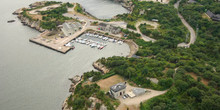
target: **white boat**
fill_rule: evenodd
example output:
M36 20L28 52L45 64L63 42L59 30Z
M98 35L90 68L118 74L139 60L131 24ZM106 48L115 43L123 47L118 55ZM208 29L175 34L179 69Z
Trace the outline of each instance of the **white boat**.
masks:
M85 44L86 42L87 41L83 40L82 39L81 44Z
M87 41L86 45L89 45L90 43L91 42Z
M102 37L104 36L99 36L100 39L104 38Z
M91 46L91 48L93 48L97 46L95 43L93 43L89 46Z
M114 41L114 39L110 39L107 41L112 42Z
M121 44L119 45L123 44L123 41L118 41L118 44Z

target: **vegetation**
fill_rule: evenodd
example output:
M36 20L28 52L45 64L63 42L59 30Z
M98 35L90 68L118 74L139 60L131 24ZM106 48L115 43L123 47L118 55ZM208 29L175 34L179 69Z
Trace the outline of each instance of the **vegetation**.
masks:
M161 37L160 32L157 31L159 30L154 30L149 28L149 29L146 27L151 27L145 23L146 24L142 24L139 26L141 33L142 33L147 36L158 39Z
M73 7L73 5L68 2L66 3L61 4L61 6L54 9L45 11L41 11L40 13L42 16L42 20L40 20L40 25L43 29L46 29L51 30L56 29L57 26L61 24L67 20L71 20L71 18L63 16L63 14L67 12L67 7ZM27 11L29 11L40 8L54 4L60 4L61 2L52 1L48 1L43 5L45 6L40 6L35 8L29 9L24 10L22 13L22 15L30 20L38 20L40 19L33 19L29 14L28 16Z
M101 99L102 104L104 104L107 108L109 110L114 110L113 104L114 105L118 105L118 102L115 100L110 98L109 96L105 95L105 93L104 92L100 90L100 88L97 84L85 85L84 86L80 83L81 84L78 84L74 92L74 95L71 95L68 100L68 102L67 100L68 106L72 107L73 110L84 110L91 107L92 102L90 100L89 102L89 97L95 97L99 99L100 101ZM95 106L96 109L99 109L101 105L100 103L96 103Z
M151 99L146 102L141 103L140 108L142 110L184 110L188 109L193 110L216 110L220 109L220 53L220 43L219 39L220 33L220 22L213 21L201 16L209 9L215 13L219 13L219 3L214 0L197 0L199 3L191 4L186 3L189 0L181 0L179 11L190 25L197 31L197 39L195 43L190 46L190 48L177 48L178 43L185 41L185 36L187 32L186 28L183 25L177 15L177 11L172 5L178 0L171 0L170 4L166 5L158 3L148 2L139 2L136 0L132 0L135 6L134 11L130 14L117 15L119 20L124 20L129 23L128 28L134 29L134 21L158 19L160 26L158 30L151 30L147 28L146 23L139 26L142 33L158 40L153 43L151 42L146 42L140 38L140 34L131 32L127 29L122 30L127 37L125 38L134 40L139 46L137 54L140 58L132 58L116 57L104 58L98 59L101 63L110 69L110 72L103 76L100 72L90 72L84 73L84 81L93 76L93 81L97 81L100 79L108 77L112 75L117 74L135 83L140 87L156 89L157 90L165 90L169 91L165 94ZM97 84L85 85L79 84L75 90L74 95L69 98L68 103L74 110L83 109L90 106L92 104L87 100L91 95L98 98L106 105L108 105L108 109L114 109L113 104L114 100L111 99L100 90ZM148 78L156 78L159 80L158 84L151 82ZM186 73L193 73L197 75L198 79L196 80ZM208 79L208 86L204 85L201 81L201 79ZM139 14L142 9L146 13L142 15ZM95 107L98 109L101 105L97 103ZM79 13L80 9L78 9Z
M177 44L184 41L187 32L181 23L180 19L176 15L177 13L171 4L175 4L176 0L172 0L169 5L163 5L158 3L146 2L138 2L133 0L135 5L133 13L129 14L118 15L118 19L123 19L127 22L132 22L140 19L145 20L158 19L161 26L157 33L158 36L151 34L154 32L145 32L148 30L144 24L139 27L143 34L152 36L158 40L154 43L144 41L138 38L139 35L127 30L123 30L124 33L128 35L127 39L133 39L139 46L139 50L136 54L141 57L139 59L133 58L113 57L105 59L104 58L100 59L101 63L111 69L111 71L124 77L132 81L141 86L159 90L170 88L166 94L153 98L148 101L141 104L140 109L143 110L166 110L170 109L179 110L191 109L195 110L199 109L204 110L215 110L220 109L220 97L219 93L220 81L220 65L219 67L220 59L219 55L220 50L219 33L220 23L201 17L207 9L212 11L217 14L219 9L218 3L214 0L202 0L195 4L188 4L186 0L182 0L179 11L190 25L196 30L199 29L198 31L196 43L188 48L177 48ZM145 78L150 77L159 79L159 84L154 84ZM199 77L195 81L190 75L184 74L190 72L194 73ZM201 82L201 78L207 79L209 83L207 87ZM139 11L144 9L146 14L139 16ZM165 68L170 68L164 73ZM213 6L209 4L215 4Z
M219 94L220 80L219 62L220 62L219 56L220 48L219 36L220 32L219 30L220 26L219 22L212 21L202 17L202 15L207 9L212 10L216 13L219 7L215 6L219 4L213 0L202 0L195 4L188 4L187 1L189 0L182 0L179 11L190 25L195 29L196 31L198 27L198 36L196 41L194 45L187 49L177 48L169 42L173 41L170 39L159 40L154 43L147 43L142 40L137 39L136 41L141 48L137 54L140 56L149 57L154 59L158 61L162 61L167 63L167 67L174 68L178 68L176 74L173 69L168 70L166 76L173 78L174 84L168 91L165 95L159 96L149 100L141 105L140 110L163 110L174 109L183 110L187 109L198 110L213 110L220 109L220 98ZM193 72L199 76L196 82L190 75L185 75L189 72ZM203 78L210 80L208 86L206 86L199 81ZM215 5L209 5L214 3Z
M62 23L66 21L64 20L70 20L71 18L63 16L63 14L67 12L67 7L73 7L73 5L69 3L65 3L61 5L61 6L51 10L43 11L39 12L42 14L40 15L43 15L42 19L43 21L41 23L41 27L45 29L52 30L50 29L54 29L58 26L57 25L63 24Z
M145 33L143 34L152 34L152 36L150 37L157 39L166 39L168 42L170 38L171 39L175 40L175 42L179 43L185 41L185 36L187 32L186 28L184 26L179 18L178 18L176 9L171 5L164 5L160 3L146 2L138 2L137 0L133 0L135 7L132 13L131 14L127 14L117 15L117 17L119 20L123 20L127 22L128 22L128 28L135 29L134 24L135 24L134 21L144 20L148 21L152 21L152 19L157 19L160 25L159 29L151 32L150 31L142 28L142 31L140 31ZM140 14L140 11L144 11L144 14Z
M165 68L167 64L164 62L146 58L142 59L129 58L119 57L113 57L106 59L104 58L100 59L100 62L109 68L110 68L112 73L118 74L131 81L135 82L136 84L146 88L146 87L158 90L164 90L170 87L171 87L173 82L171 78L167 77L167 75L161 72L165 69ZM152 83L147 77L150 77L159 79L159 83L157 84Z
M74 10L79 13L83 14L84 13L82 7L81 8L80 4L77 3Z

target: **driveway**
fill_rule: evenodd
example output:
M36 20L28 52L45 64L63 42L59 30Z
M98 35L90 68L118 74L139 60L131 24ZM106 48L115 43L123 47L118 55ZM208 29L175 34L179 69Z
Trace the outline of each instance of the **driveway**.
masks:
M156 96L162 95L163 94L167 92L168 91L158 91L150 89L146 89L147 91L151 91L150 92L143 94L143 95L132 98L128 98L124 99L121 97L119 99L121 103L117 109L115 110L127 110L128 107L129 109L130 110L139 110L140 104L140 103L148 100ZM127 93L134 88L137 88L130 85L127 82L126 93Z

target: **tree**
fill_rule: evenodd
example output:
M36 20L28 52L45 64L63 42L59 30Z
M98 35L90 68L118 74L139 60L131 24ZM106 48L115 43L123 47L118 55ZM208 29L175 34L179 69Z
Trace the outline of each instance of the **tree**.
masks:
M162 79L159 81L159 85L165 88L170 88L172 86L173 82L174 81L170 78L166 79Z
M180 80L177 80L175 83L175 87L177 88L179 92L183 92L184 91L188 88L188 84L184 81Z
M214 95L212 96L203 98L202 101L201 106L201 110L220 110L220 96Z
M200 82L202 78L200 76L199 78L198 76L197 81Z
M96 103L95 108L96 106L96 110L99 110L101 106L101 104L100 103Z
M192 97L196 98L197 101L200 101L202 96L202 92L196 87L192 87L194 88L190 88L187 92L188 95Z
M154 106L153 109L154 110L161 110L161 107L157 105L158 106Z
M173 77L173 75L175 71L174 69L168 69L167 73L166 74L167 77Z
M148 67L144 67L143 71L142 72L143 75L146 75L148 72Z

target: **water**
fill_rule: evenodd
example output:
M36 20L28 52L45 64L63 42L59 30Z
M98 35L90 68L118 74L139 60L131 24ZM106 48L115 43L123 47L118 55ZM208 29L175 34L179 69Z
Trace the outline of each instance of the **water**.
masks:
M17 17L11 14L11 13L18 8L25 7L37 0L1 0L0 9L0 15L1 13L0 22L0 68L0 110L60 110L63 100L69 95L68 91L70 83L68 80L68 78L78 74L81 75L82 73L93 69L91 63L102 57L107 57L115 55L118 56L124 56L128 55L129 51L129 47L125 44L121 45L112 44L108 44L108 46L101 51L95 48L91 48L86 45L79 44L75 44L75 50L69 52L65 55L46 48L35 44L28 41L29 38L37 36L40 33L28 27L22 25L16 18ZM104 17L108 18L114 16L115 14L127 12L121 6L112 2L105 0L75 0L80 3L91 13L100 18ZM16 19L16 22L9 24L8 25L7 21L12 19ZM73 0L67 0L70 1L75 1Z

